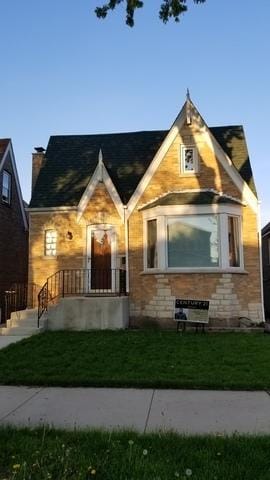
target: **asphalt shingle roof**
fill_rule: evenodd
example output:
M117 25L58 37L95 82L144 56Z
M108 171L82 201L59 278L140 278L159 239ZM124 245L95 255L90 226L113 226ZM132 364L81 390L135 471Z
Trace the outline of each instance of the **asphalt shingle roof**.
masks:
M103 161L123 203L127 203L150 164L153 158L167 135L168 129L159 131L149 131L109 134L81 135L52 136L49 141L46 153L46 161L44 166L41 170L37 180L30 204L31 208L42 207L77 206L97 166L99 150L102 149ZM210 129L221 146L231 159L236 168L255 194L256 193L243 130L241 126L217 127Z
M269 233L270 229L270 222L268 223L263 227L262 232L261 230L262 235L266 235L264 234Z
M212 133L222 148L232 161L234 165L242 177L256 196L257 194L250 162L243 126L228 126L224 127L214 127L210 128Z
M144 210L158 206L175 205L191 205L218 204L231 203L240 205L238 204L240 203L233 199L223 195L219 195L214 192L208 191L202 191L198 192L175 192L169 193L158 199L144 206L141 210Z

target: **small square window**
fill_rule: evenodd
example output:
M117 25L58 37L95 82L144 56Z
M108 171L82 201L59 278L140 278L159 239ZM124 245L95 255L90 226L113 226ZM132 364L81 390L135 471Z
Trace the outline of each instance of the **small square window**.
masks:
M198 172L198 159L197 150L195 146L181 146L181 173L184 174L193 174Z
M11 176L7 171L3 171L2 190L2 201L5 203L10 204L11 202Z
M57 234L56 230L46 230L45 233L45 256L56 256L56 248L57 238Z

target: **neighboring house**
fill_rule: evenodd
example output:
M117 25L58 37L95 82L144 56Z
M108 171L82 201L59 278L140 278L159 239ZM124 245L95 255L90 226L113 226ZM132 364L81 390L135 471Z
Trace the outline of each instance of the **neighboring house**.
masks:
M1 319L3 323L4 319L4 292L10 289L13 283L23 284L27 284L28 248L28 224L25 209L25 205L23 201L18 177L12 143L10 139L0 139L0 192L1 196L0 201L0 296Z
M263 274L264 299L265 315L268 320L270 320L270 222L262 228L262 252Z
M240 317L246 317L259 324L263 319L262 291L258 221L258 201L242 125L209 128L188 96L186 101L170 130L109 134L51 136L46 152L39 149L33 156L33 192L29 210L30 228L29 281L43 288L39 303L44 304L44 299L53 299L59 296L92 294L97 302L96 295L127 292L129 299L130 323L134 325L158 323L167 326L172 325L174 298L210 300L210 321L216 325L238 325ZM68 325L73 328L71 315Z

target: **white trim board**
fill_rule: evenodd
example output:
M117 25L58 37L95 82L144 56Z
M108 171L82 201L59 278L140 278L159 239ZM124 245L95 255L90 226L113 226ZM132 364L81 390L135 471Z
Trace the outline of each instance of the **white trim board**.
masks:
M173 124L165 138L165 139L157 152L148 168L139 183L131 197L127 205L127 219L130 216L139 200L159 166L165 155L181 129L183 125L186 118L186 102Z
M102 153L100 150L98 163L96 168L84 192L78 205L77 223L79 222L99 182L103 182L106 187L109 194L117 210L122 221L124 222L124 206L116 189L111 179L103 162L102 157Z
M214 152L215 156L240 192L243 200L247 202L247 203L256 214L258 211L258 200L247 184L243 179L238 171L230 159L221 147L211 132L206 123L192 102L188 98L159 149L130 199L127 206L128 213L128 218L136 206L138 202L164 157L170 147L181 129L186 119L186 112L188 108L192 111L192 117L197 117L197 121L200 125L200 129L204 140Z
M28 231L28 223L25 211L21 189L17 170L16 165L15 157L12 145L12 142L10 138L6 149L1 162L0 165L0 172L4 167L5 163L9 153L10 155L13 173L14 175L17 192L22 216L25 230Z

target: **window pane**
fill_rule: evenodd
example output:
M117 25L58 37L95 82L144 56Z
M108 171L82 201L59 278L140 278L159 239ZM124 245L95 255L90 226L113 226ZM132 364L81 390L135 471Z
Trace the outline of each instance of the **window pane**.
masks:
M219 267L219 248L218 223L217 216L213 215L189 215L187 216L168 218L167 235L168 263L168 267Z
M229 253L229 265L235 267L239 267L240 265L239 243L239 235L238 218L236 217L228 217L228 231Z
M9 181L10 177L8 173L7 172L3 172L3 186L8 189L9 187Z
M10 203L11 184L11 176L8 172L4 171L3 174L2 193L2 200L5 202Z
M184 170L187 171L194 171L195 169L194 154L194 150L191 148L187 148L185 149L184 150Z
M157 222L155 219L147 222L147 267L150 268L157 268Z
M54 230L49 230L45 231L45 255L48 256L56 256L56 250L57 232Z

